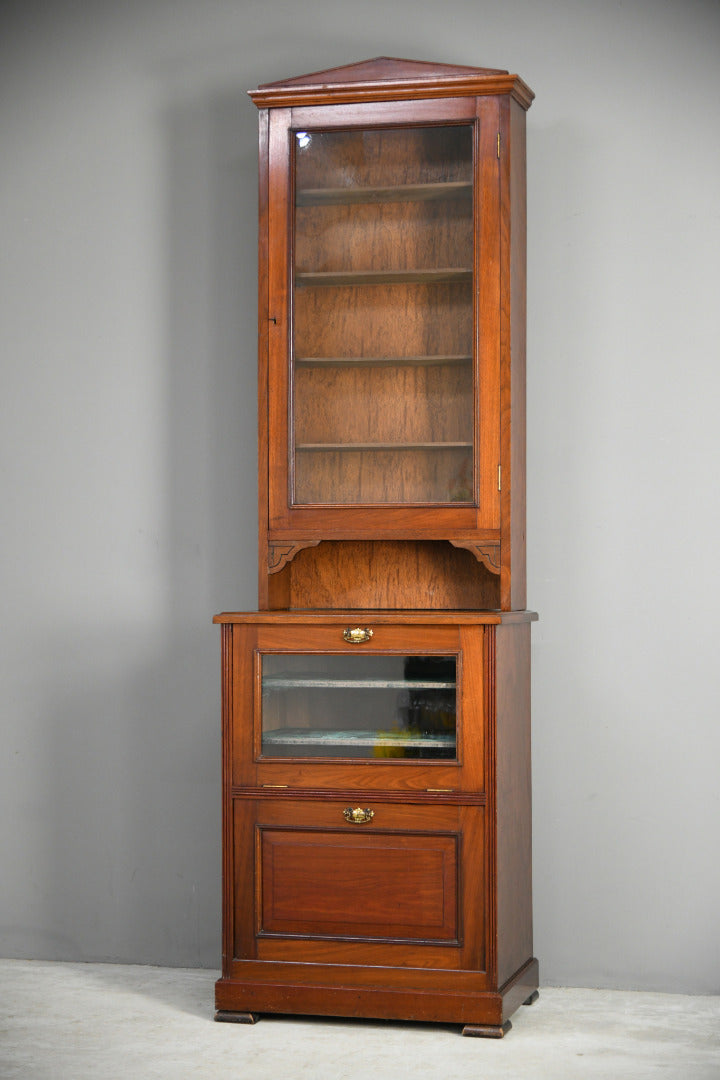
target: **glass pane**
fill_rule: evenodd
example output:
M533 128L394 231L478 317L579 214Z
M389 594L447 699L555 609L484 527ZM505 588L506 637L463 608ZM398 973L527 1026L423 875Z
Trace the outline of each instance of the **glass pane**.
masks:
M262 756L267 757L299 758L456 759L456 657L394 656L329 656L281 654L262 657Z
M471 124L405 129L295 132L294 325L292 447L295 504L473 503L473 144Z

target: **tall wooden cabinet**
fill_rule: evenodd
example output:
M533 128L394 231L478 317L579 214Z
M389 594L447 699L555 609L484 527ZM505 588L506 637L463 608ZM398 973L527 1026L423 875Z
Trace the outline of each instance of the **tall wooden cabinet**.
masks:
M259 611L221 614L223 665L223 972L216 989L217 1019L247 1021L264 1011L458 1022L467 1034L502 1035L516 1006L534 997L539 973L532 953L529 656L530 613L525 606L525 115L534 95L519 77L500 71L381 58L261 87L250 94L260 111L259 343Z

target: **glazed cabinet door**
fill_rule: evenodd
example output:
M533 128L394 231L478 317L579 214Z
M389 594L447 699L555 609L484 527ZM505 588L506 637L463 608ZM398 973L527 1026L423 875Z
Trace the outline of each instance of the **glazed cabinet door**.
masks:
M297 788L479 793L484 790L484 629L452 626L409 627L387 624L374 627L361 617L356 624L306 627L234 626L233 631L233 678L230 758L232 787L279 788Z
M497 470L499 459L499 244L495 101L464 99L272 111L269 119L268 318L269 529L271 535L380 536L410 530L426 535L500 526Z

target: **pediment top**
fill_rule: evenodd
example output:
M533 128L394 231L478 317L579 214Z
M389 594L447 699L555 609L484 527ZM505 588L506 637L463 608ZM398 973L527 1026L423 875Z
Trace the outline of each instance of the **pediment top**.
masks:
M490 75L507 74L507 70L474 67L463 65L439 64L428 62L381 56L370 59L273 82L261 85L258 89L263 90L277 87L331 85L341 85L360 82L430 79L446 76Z
M280 107L305 104L326 104L356 101L380 101L384 100L498 93L510 93L527 109L535 95L519 77L503 69L437 63L381 56L363 61L263 84L249 94L258 107Z

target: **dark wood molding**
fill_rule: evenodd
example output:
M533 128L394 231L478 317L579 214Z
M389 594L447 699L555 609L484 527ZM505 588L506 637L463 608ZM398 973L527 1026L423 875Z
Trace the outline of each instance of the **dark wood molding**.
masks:
M401 620L397 611L362 609L348 610L324 610L237 612L226 612L215 615L212 621L217 624L265 624L269 626L284 625L288 627L298 625L335 627L350 623L365 622L378 626L397 626L400 621L404 627L419 626L486 626L537 621L539 615L532 611L515 611L509 612L489 610L480 611L464 610L421 610L403 611Z
M487 805L487 795L483 792L443 791L437 790L418 791L396 790L379 790L370 792L366 789L321 789L274 786L270 784L256 787L232 787L230 794L232 799L281 799L318 801L325 803L334 801L341 802L358 802L362 800L378 803L397 803L414 805L431 804L482 806Z

